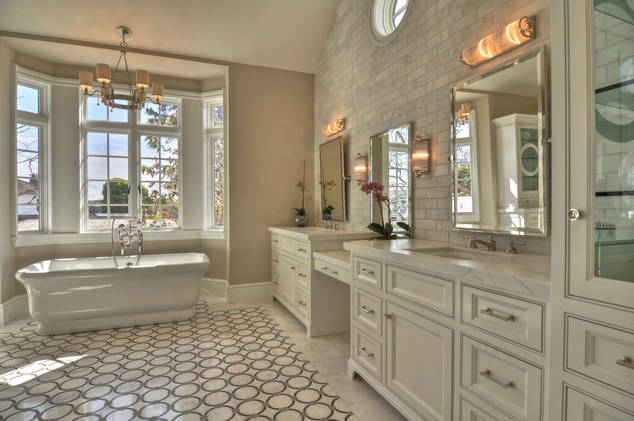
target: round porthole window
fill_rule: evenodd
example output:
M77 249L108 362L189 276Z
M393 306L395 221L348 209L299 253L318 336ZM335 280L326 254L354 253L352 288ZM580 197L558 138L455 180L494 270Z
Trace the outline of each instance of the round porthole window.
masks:
M380 44L386 44L394 38L402 24L406 16L408 9L409 0L373 0L371 12L370 16L372 33L376 41Z

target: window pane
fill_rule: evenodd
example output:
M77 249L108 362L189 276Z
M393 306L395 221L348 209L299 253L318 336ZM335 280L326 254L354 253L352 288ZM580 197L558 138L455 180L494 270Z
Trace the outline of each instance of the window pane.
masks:
M178 160L169 159L171 160L161 160L160 177L161 181L168 181L177 182L179 178L178 170L179 170L178 164Z
M40 114L40 91L39 89L17 84L17 110L36 114Z
M470 136L470 128L468 120L464 120L466 121L463 123L456 122L456 138L458 139L465 138L469 138Z
M100 100L96 97L86 97L86 117L88 120L107 121L107 107L102 104L100 104Z
M165 126L177 126L178 109L178 105L166 103L158 104L152 104L148 103L143 109L138 111L138 120L139 124Z
M119 156L128 156L128 136L124 134L109 134L109 151L110 155Z
M129 208L126 206L110 206L109 209L109 213L111 217L115 217L119 216L129 215Z
M88 181L87 186L88 184L87 196L88 194L88 205L103 204L107 204L107 187L105 181ZM105 207L102 211L105 212Z
M171 138L161 137L161 158L178 158L178 138Z
M143 136L141 143L141 158L153 158L159 156L159 152L160 138L157 136Z
M32 151L39 151L39 142L40 134L39 127L23 124L18 123L16 127L17 149L27 150Z
M223 216L224 192L224 141L221 137L212 139L213 148L212 149L212 160L213 164L212 173L212 198L213 202L212 217L213 225L216 227L222 227L224 220Z
M103 157L87 157L87 175L88 179L107 179L107 158Z
M17 231L19 232L32 231L40 231L39 206L33 205L25 205L19 203L22 198L18 197L18 203L17 212L18 216Z
M90 155L107 155L107 133L92 132L88 132L86 136L87 148L87 153Z
M114 204L127 204L128 202L130 185L125 181L120 181L112 181L109 183L110 191L109 203Z
M124 109L115 108L113 109L109 109L108 112L108 119L109 121L118 122L127 122L128 120L128 110ZM117 103L123 103L120 101L114 101Z
M159 197L160 199L159 190L159 184L154 182L141 182L142 190L142 204L150 204L159 203Z
M107 230L111 229L111 222L108 220L106 211L100 212L99 208L89 208L89 212L87 224L87 229L92 230Z
M160 171L160 160L156 159L141 159L141 179L144 181L159 181Z
M224 125L224 106L220 105L213 105L211 108L211 127L214 128L222 128Z
M39 154L33 152L17 151L17 177L37 178L39 174Z
M112 180L116 179L127 180L128 176L128 158L109 158L109 178Z

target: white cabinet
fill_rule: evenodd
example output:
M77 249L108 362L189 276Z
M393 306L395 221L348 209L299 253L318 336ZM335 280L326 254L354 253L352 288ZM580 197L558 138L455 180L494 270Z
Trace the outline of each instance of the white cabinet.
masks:
M425 246L433 250L439 247L439 243L402 239L399 243L381 245L376 242L357 242L344 244L353 256L351 352L349 371L360 375L409 419L419 421L483 420L514 421L543 421L544 381L546 374L544 351L547 347L544 327L548 321L547 289L536 288L530 280L514 284L514 279L487 272L475 273L472 266L460 267L448 258L443 265L437 260L425 260L418 255L400 254L397 249L410 250ZM508 257L500 253L482 256L483 260L499 259L499 263L509 262ZM545 258L530 261L534 264L543 264L549 260ZM520 258L512 260L514 265L522 265ZM500 284L510 289L500 292ZM524 294L528 291L536 291L529 297Z
M329 262L317 260L317 264L313 263L312 252L342 249L343 241L349 239L367 238L367 233L338 231L313 228L283 228L271 227L271 278L273 297L283 305L300 321L305 325L309 336L317 336L345 332L350 328L350 300L349 285L344 281L350 277L350 268L337 267Z
M552 162L562 163L553 167L553 233L552 242L553 308L552 345L550 373L551 403L547 409L552 420L565 414L565 420L634 420L634 365L627 364L634 356L634 227L632 192L634 188L634 136L630 101L633 76L630 69L634 56L634 23L622 16L633 16L633 3L626 1L567 0L552 3L552 28L562 28L553 33L552 63L553 73L553 135ZM602 235L600 228L611 227L610 236Z
M392 303L388 299L386 318L386 385L397 396L406 402L425 419L439 421L451 419L452 397L452 366L453 330Z

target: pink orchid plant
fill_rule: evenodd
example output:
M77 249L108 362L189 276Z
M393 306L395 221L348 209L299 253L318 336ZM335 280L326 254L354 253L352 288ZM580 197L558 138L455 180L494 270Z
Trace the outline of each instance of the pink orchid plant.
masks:
M377 202L381 220L381 224L374 222L370 223L367 228L380 235L380 238L387 239L392 239L397 238L397 235L393 233L393 227L391 223L391 210L389 198L387 194L383 193L384 187L381 183L375 182L369 182L361 185L361 191L372 196ZM402 222L397 222L397 225L405 230L405 236L408 237L410 229L408 225ZM385 222L383 210L383 204L385 204L387 208L387 222Z

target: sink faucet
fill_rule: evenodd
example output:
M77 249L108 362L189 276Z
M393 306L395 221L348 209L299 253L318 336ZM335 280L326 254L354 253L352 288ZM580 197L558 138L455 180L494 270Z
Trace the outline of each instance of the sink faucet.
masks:
M467 248L473 248L473 249L477 248L477 244L480 244L484 246L486 251L496 251L496 243L492 235L489 235L489 237L488 241L481 240L473 236L464 236L464 239L468 239L469 241Z

